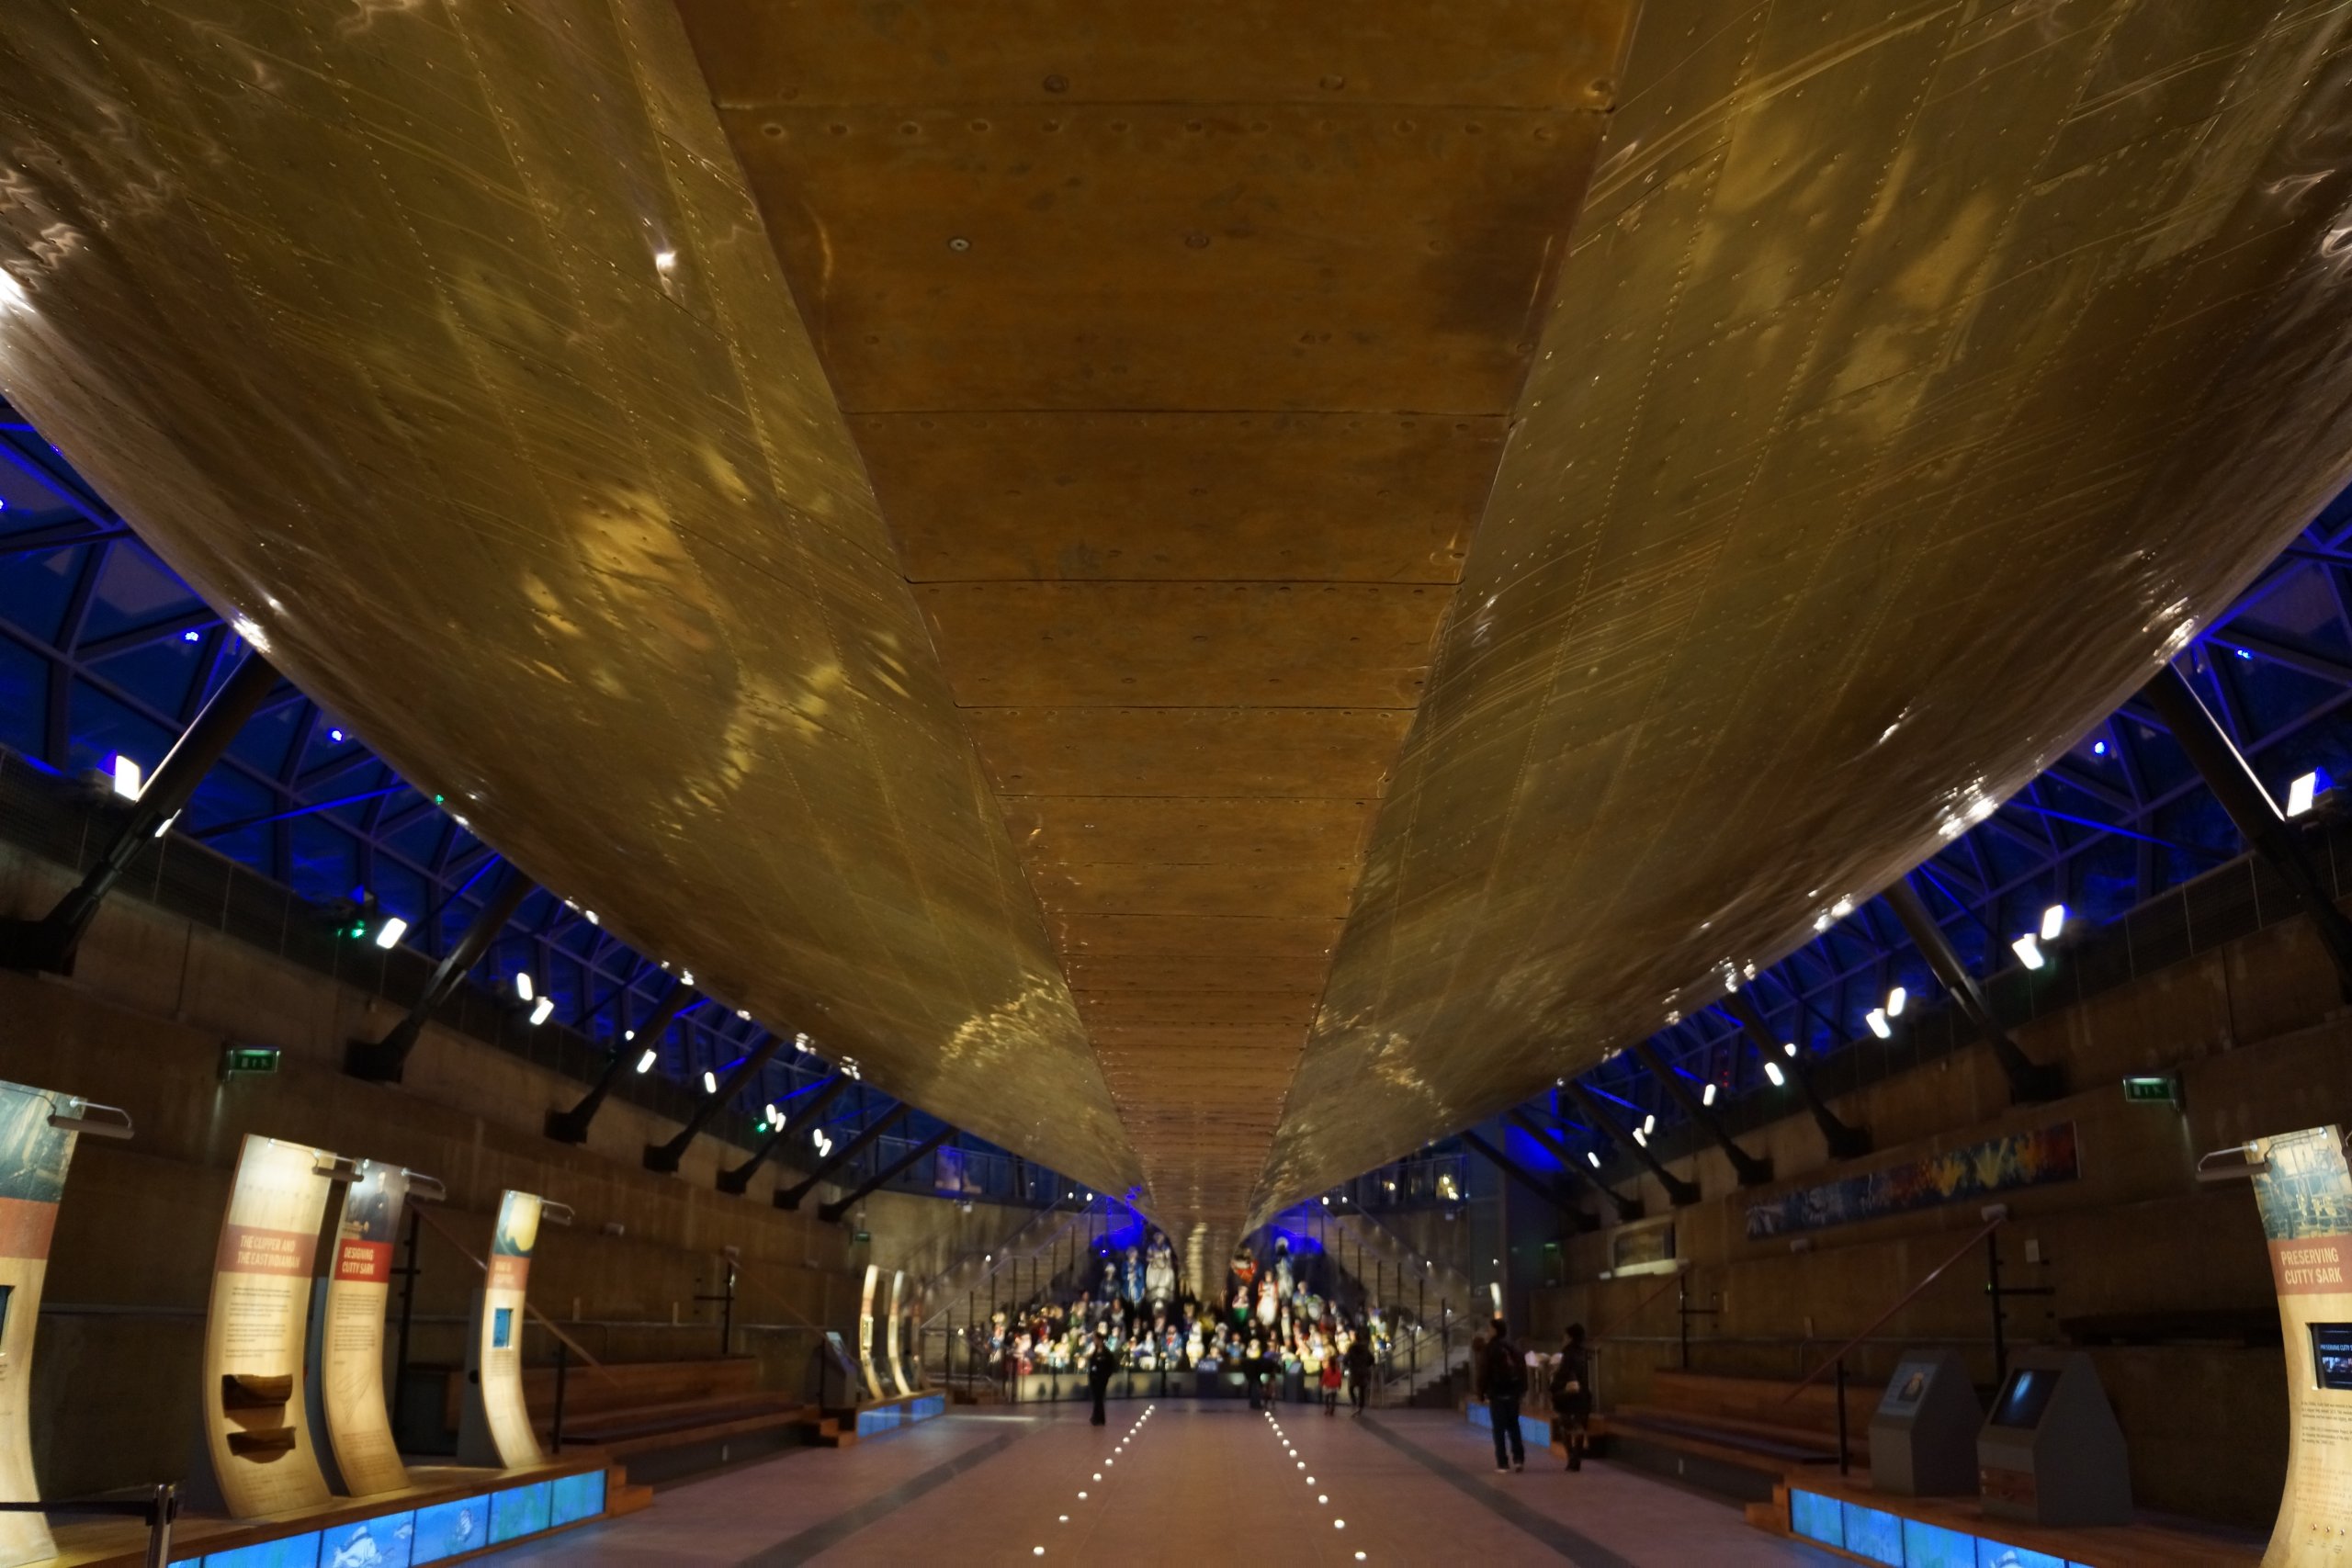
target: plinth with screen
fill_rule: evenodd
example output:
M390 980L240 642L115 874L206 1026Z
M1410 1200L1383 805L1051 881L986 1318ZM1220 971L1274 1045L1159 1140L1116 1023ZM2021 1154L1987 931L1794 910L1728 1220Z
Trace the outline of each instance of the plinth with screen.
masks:
M2132 1497L2125 1440L2091 1358L2082 1352L2030 1351L2018 1357L1998 1391L1975 1444L1985 1515L2052 1526L2121 1525L2132 1521Z
M1895 1367L1869 1429L1871 1481L1877 1490L1906 1495L1950 1495L1973 1493L1978 1487L1977 1437L1984 1414L1962 1357L1954 1349L1908 1351Z

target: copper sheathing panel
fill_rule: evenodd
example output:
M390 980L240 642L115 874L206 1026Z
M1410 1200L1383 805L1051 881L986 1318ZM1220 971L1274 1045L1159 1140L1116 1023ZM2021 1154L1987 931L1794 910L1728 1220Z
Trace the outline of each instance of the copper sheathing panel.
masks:
M549 887L593 908L642 951L690 966L706 987L855 1062L874 1084L1112 1191L1141 1175L851 443L669 0L505 0L492 5L14 0L1 11L0 383L161 551L304 685Z
M874 8L845 1L682 0L683 13L897 542L1163 1220L1194 1235L1235 1234L1260 1178L1354 891L1372 820L1414 710L1532 351L1538 306L1565 247L1608 103L1629 6L1621 0L1481 0L1455 8L1380 3L1334 17L1275 0L1187 8L1138 0Z
M2052 761L2227 602L2344 481L2352 444L2352 313L2344 309L2352 108L2343 6L2130 0L1984 6L1838 0L1798 6L1648 0L1625 71L1624 90L1418 721L1389 788L1318 1022L1258 1198L1261 1207L1317 1188L1517 1100L1693 1008L1804 941L1834 901L1881 887Z

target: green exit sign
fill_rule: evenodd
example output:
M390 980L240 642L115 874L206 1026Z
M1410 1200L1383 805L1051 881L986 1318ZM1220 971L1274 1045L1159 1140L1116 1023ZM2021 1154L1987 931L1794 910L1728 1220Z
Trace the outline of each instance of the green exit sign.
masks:
M870 1231L860 1229L854 1232L853 1242L862 1244L870 1242Z
M221 1075L274 1074L278 1071L280 1053L277 1047L232 1045L223 1047L220 1065Z
M2182 1086L2177 1075L2126 1077L2123 1081L2126 1102L2169 1105L2177 1107L2185 1103Z

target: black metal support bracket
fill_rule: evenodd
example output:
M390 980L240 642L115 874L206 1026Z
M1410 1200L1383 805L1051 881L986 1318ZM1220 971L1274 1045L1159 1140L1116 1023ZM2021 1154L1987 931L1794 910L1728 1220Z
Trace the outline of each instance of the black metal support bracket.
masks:
M1645 1206L1639 1197L1619 1192L1594 1173L1579 1167L1572 1151L1554 1137L1522 1111L1513 1111L1509 1119L1554 1157L1572 1180L1598 1193L1611 1207L1621 1224L1638 1219L1644 1216ZM1579 1209L1577 1213L1591 1224L1583 1228L1597 1228L1598 1221Z
M1698 1185L1678 1176L1667 1168L1643 1139L1630 1135L1610 1117L1596 1097L1579 1082L1570 1080L1566 1089L1589 1118L1619 1147L1627 1150L1645 1166L1665 1190L1672 1205L1678 1207L1689 1206L1701 1201L1702 1193Z
M684 983L673 983L654 1011L634 1032L634 1037L616 1042L610 1058L588 1093L569 1110L548 1111L544 1128L546 1135L560 1142L577 1145L585 1143L592 1123L631 1059L641 1057L643 1051L651 1047L695 994Z
M674 1173L679 1168L686 1149L719 1110L731 1102L738 1092L761 1070L785 1043L786 1037L771 1032L765 1040L741 1061L695 1111L679 1133L664 1144L645 1145L642 1162L647 1169L663 1173Z
M1753 999L1745 992L1734 992L1724 998L1721 1005L1747 1032L1766 1060L1786 1063L1783 1070L1800 1093L1823 1135L1831 1157L1840 1160L1857 1158L1870 1154L1874 1145L1868 1129L1849 1124L1838 1118L1818 1093L1806 1064L1799 1057L1786 1057Z
M1581 1229L1594 1228L1594 1216L1565 1197L1551 1184L1544 1181L1511 1159L1474 1130L1465 1130L1460 1135L1465 1145L1485 1158L1507 1178L1519 1183L1562 1214L1569 1217Z
M910 1108L901 1102L871 1122L851 1140L823 1160L801 1181L776 1190L773 1201L777 1208L796 1211L803 1200L834 1171L847 1166L910 1112Z
M2168 661L2142 690L2141 696L2155 710L2242 835L2281 878L2312 920L2337 971L2345 998L2352 1001L2352 922L2335 903L2299 830L2279 814L2274 803L2188 682Z
M936 1149L956 1132L953 1126L946 1126L912 1148L885 1168L879 1169L854 1189L839 1199L820 1206L819 1216L827 1223L838 1223L859 1201L912 1167L925 1156Z
M1728 1134L1716 1116L1660 1056L1646 1039L1631 1048L1637 1060L1657 1078L1694 1123L1709 1134L1725 1155L1733 1168L1738 1185L1745 1187L1763 1185L1775 1179L1772 1160L1749 1154Z
M1882 895L1954 1002L1995 1054L2007 1081L2012 1104L2041 1103L2063 1097L2068 1090L2064 1066L2033 1062L2015 1043L1992 1010L1988 998L1906 877L1890 886Z
M784 1144L806 1132L829 1105L847 1089L853 1080L838 1070L810 1092L810 1098L755 1148L751 1156L740 1165L721 1171L717 1179L718 1190L738 1196L746 1192L752 1176Z
M454 948L435 968L424 990L405 1016L379 1041L352 1040L346 1045L345 1070L350 1075L371 1082L400 1082L408 1058L431 1014L447 999L537 885L511 863L497 892L490 897Z
M71 974L81 942L101 906L137 853L170 829L204 778L277 682L279 674L260 654L250 652L207 704L154 771L121 820L109 845L79 883L42 919L0 919L0 965L19 970Z

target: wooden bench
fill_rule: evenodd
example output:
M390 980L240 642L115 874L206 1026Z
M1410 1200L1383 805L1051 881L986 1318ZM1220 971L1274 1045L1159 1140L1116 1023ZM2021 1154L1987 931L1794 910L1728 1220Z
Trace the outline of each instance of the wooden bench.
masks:
M637 1480L663 1479L787 1446L811 1441L845 1447L840 1424L795 1395L758 1389L758 1363L748 1358L570 1366L564 1382L563 1450L592 1447L628 1462ZM522 1374L526 1406L542 1441L554 1441L556 1369L532 1366ZM445 1416L454 1429L464 1393L464 1373L452 1371L446 1381Z
M1809 1472L1836 1474L1838 1461L1837 1392L1826 1380L1791 1395L1793 1382L1662 1371L1653 1373L1650 1400L1613 1410L1592 1420L1593 1439L1609 1455L1747 1502L1763 1502L1784 1477ZM1849 1383L1847 1388L1847 1457L1854 1465L1868 1466L1868 1423L1883 1391L1878 1386Z

